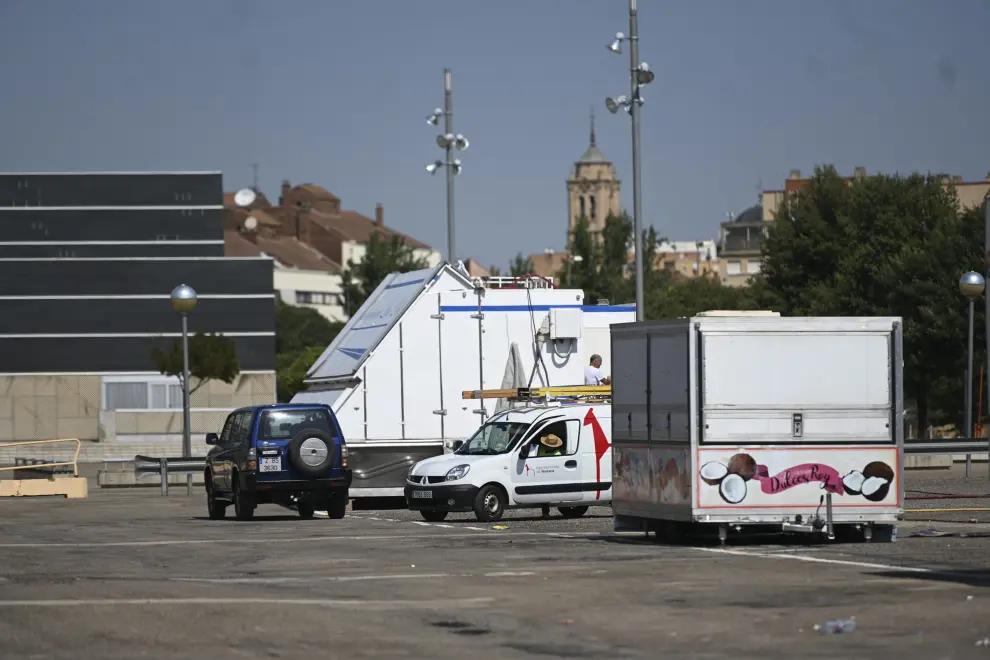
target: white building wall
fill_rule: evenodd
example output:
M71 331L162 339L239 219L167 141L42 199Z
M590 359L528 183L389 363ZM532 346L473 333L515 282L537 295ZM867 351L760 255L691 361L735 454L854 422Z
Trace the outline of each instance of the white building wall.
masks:
M367 250L366 245L353 241L344 241L342 244L342 264L345 268L349 262L360 263L363 259ZM437 266L441 260L441 255L437 250L430 248L417 248L413 250L414 257L426 260L426 267L432 268Z
M343 281L340 275L322 271L302 270L276 266L274 272L274 288L282 300L287 303L313 309L332 322L345 322L347 318L343 304Z

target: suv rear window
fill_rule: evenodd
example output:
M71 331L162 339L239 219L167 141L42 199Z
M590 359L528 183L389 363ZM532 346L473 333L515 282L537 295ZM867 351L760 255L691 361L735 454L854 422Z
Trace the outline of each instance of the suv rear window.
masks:
M334 427L326 410L322 409L294 409L290 410L267 410L262 413L259 428L259 440L284 440L292 438L295 434L305 429L316 429L326 432L332 436L336 435Z

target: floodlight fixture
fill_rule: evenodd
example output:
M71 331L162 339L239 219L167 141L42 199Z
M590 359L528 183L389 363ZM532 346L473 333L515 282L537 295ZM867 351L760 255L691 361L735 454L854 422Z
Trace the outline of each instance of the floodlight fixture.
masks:
M445 134L437 135L436 142L441 149L445 149L453 143L455 139L454 135L450 133Z
M465 136L461 134L457 134L454 139L454 145L457 150L462 151L466 150L469 146L469 142Z
M614 40L606 48L613 53L618 54L622 54L622 42L626 39L625 35L621 32L616 32Z
M630 104L629 98L624 95L618 95L620 96L606 98L605 103L606 107L610 113L614 114L621 108L627 108Z
M461 173L462 167L461 161L458 159L454 159L451 166L455 175L459 175Z
M649 69L649 65L645 62L642 62L636 70L635 72L637 85L647 85L653 82L655 78L655 73Z
M426 119L427 124L434 126L438 125L440 119L444 113L442 109L436 108Z
M431 163L426 166L426 170L429 174L434 175L444 164L442 161L438 160L432 163Z

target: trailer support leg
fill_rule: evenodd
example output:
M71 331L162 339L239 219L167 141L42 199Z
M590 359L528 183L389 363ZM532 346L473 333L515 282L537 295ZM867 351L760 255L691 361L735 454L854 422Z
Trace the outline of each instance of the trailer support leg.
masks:
M721 545L725 545L727 541L728 531L728 524L723 523L718 525L718 538Z
M826 494L826 522L827 538L831 541L835 539L835 533L833 521L832 494L830 492Z

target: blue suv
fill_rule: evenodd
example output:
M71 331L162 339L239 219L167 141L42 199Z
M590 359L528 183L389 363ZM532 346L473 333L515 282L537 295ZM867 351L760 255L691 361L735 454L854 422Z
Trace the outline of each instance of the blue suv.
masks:
M301 518L312 518L316 510L326 510L330 518L339 519L345 516L352 476L348 463L348 451L335 416L329 406L308 404L278 404L237 409L230 413L219 436L213 432L206 435L206 443L213 446L206 457L205 484L209 516L213 519L224 519L228 505L232 504L238 520L251 519L258 504L269 503L295 507Z

